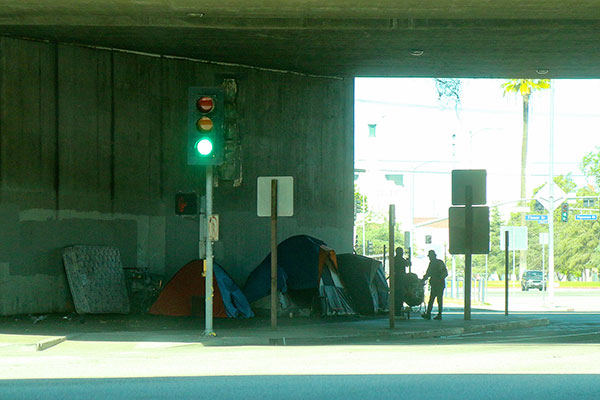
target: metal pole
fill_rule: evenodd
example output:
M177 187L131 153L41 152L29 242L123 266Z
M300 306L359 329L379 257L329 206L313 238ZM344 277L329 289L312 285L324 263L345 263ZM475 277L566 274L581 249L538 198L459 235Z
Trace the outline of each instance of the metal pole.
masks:
M389 302L389 325L390 329L394 329L395 325L395 267L395 263L394 256L390 256L389 259L390 289ZM389 248L394 249L395 242L394 237L395 211L395 205L391 204L389 206Z
M483 286L482 297L482 303L485 303L486 294L488 277L488 254L486 254L485 257L485 273Z
M452 297L454 298L458 298L458 290L457 285L458 281L456 275L456 264L455 255L452 255Z
M515 278L515 264L516 256L516 252L517 251L513 250L513 259L512 270L512 274L511 278L512 280L514 276Z
M365 222L366 216L367 215L363 214L362 223L362 255L365 256L366 254L366 243L365 226Z
M206 265L205 288L205 336L215 336L215 332L213 330L213 248L211 240L208 227L206 230ZM209 165L206 168L206 210L207 226L213 212L213 167Z
M410 204L410 219L409 223L410 231L410 245L411 249L414 248L415 241L414 240L414 236L415 228L414 224L415 212L414 207L415 209L415 172L417 167L413 168L412 175L411 193Z
M555 97L554 84L551 80L550 122L550 137L549 144L550 148L549 191L549 211L548 224L549 228L548 247L548 255L549 259L548 264L548 274L547 293L549 302L552 303L554 299L554 217L554 171L553 167L554 163L554 103Z
M277 263L277 203L278 199L277 194L277 180L273 179L271 182L271 325L272 329L277 329L277 319L278 297L277 282L278 278Z
M505 315L508 316L509 293L509 285L508 281L509 277L509 230L506 230L505 233Z
M464 302L464 320L471 320L471 282L472 270L471 259L472 255L471 252L472 242L473 220L472 197L472 186L466 186L465 232L465 263Z
M542 259L543 273L542 280L543 290L546 290L546 285L547 285L545 277L546 276L545 271L545 244L542 243L542 250L543 254L542 255Z

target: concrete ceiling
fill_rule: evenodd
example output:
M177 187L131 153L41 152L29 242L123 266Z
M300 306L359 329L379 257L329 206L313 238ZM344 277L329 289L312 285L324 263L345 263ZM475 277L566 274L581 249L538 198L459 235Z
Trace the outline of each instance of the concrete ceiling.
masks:
M600 78L600 0L289 0L0 0L0 35L30 38L113 48L330 76L529 77L559 78L563 77Z

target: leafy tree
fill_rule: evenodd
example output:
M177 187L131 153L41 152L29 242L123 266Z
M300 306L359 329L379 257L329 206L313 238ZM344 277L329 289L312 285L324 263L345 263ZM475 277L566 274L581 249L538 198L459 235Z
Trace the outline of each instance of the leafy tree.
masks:
M359 192L357 185L355 183L354 188L354 220L356 224L356 222L357 214L362 213L368 212L368 208L367 197Z
M490 239L491 245L490 252L488 256L488 273L490 274L495 272L499 275L502 275L504 270L504 253L500 248L500 229L503 224L500 213L497 207L495 207L490 210Z
M574 215L570 215L567 223L561 222L556 223L555 253L556 271L561 274L571 277L581 277L586 269L597 268L600 263L600 222L596 221L576 221ZM577 196L598 196L597 192L590 188L582 188L577 191ZM572 207L577 208L583 208L583 199L578 199ZM556 210L555 215L556 220L560 221L560 210Z
M570 173L566 175L559 175L554 177L554 181L556 185L557 185L566 193L570 193L575 192L575 190L577 186L572 177L572 173Z
M357 254L362 254L363 250L363 227L364 227L365 249L366 251L368 242L372 243L373 253L368 255L377 255L383 253L383 246L389 247L389 230L388 217L370 210L368 206L368 198L359 192L356 184L354 196L355 200L355 215L354 213L356 232L355 245L354 249ZM402 246L404 238L404 233L400 229L400 224L396 222L394 231L396 247ZM362 220L357 222L357 213L361 213L364 220L364 225ZM389 248L387 252L389 255Z
M512 79L501 85L504 90L504 95L511 93L517 93L521 95L523 103L523 112L522 110L523 122L521 156L520 196L521 199L526 198L526 170L527 158L528 136L529 110L530 97L533 91L546 89L550 88L550 80L544 79L535 80L529 79ZM522 261L521 268L526 269L527 265L526 250L520 253ZM525 216L521 215L521 226L525 226Z
M436 88L438 95L438 100L443 108L447 106L452 103L454 103L454 109L458 114L458 109L460 105L461 87L461 83L460 79L450 78L434 78Z
M553 213L555 232L555 270L558 275L565 275L571 277L580 277L585 269L596 268L600 261L600 223L593 221L577 221L572 214L566 223L561 221L561 210L558 206ZM533 267L528 269L541 269L543 264L542 257L544 253L539 242L539 234L547 231L547 226L530 220L527 224L528 230L528 241L527 264ZM570 174L555 177L554 182L565 192L570 193L575 191L576 185ZM577 196L598 196L598 193L588 187L576 191ZM570 208L583 208L583 199L578 199ZM512 218L512 224L516 224L518 219L516 213ZM535 201L530 202L531 211L534 212ZM542 187L540 186L534 190L534 194Z
M581 165L581 169L585 175L589 178L593 179L597 189L600 188L600 147L596 147L596 152L591 152L586 155L583 159Z

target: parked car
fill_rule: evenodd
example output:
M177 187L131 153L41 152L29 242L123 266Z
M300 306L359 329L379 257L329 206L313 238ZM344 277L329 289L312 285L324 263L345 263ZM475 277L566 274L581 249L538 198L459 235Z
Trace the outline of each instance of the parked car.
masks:
M546 281L542 271L536 270L526 270L521 279L521 285L522 291L527 291L531 288L538 288L539 291L546 290Z

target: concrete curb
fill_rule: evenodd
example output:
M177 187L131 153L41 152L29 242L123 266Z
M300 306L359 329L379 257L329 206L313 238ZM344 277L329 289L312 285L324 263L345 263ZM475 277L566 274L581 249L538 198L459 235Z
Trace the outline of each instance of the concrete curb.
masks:
M316 337L272 337L268 338L264 337L220 337L210 338L201 342L202 346L263 346L267 345L278 346L311 345L344 344L348 344L356 342L376 342L388 340L411 339L420 339L461 335L467 333L471 333L528 328L544 326L549 324L549 320L545 318L519 321L500 322L485 324L481 324L464 327L453 327L413 331L395 331L383 330L380 332L375 332L371 331L365 334L345 335L336 335Z
M545 318L541 318L539 319L528 320L520 321L498 322L499 323L477 325L469 326L464 328L464 333L472 333L490 331L505 330L527 328L537 327L541 326L545 326L549 324L549 320Z
M67 337L63 336L58 337L52 337L43 339L38 341L34 343L23 345L20 346L21 350L26 351L43 351L55 346L65 341Z

